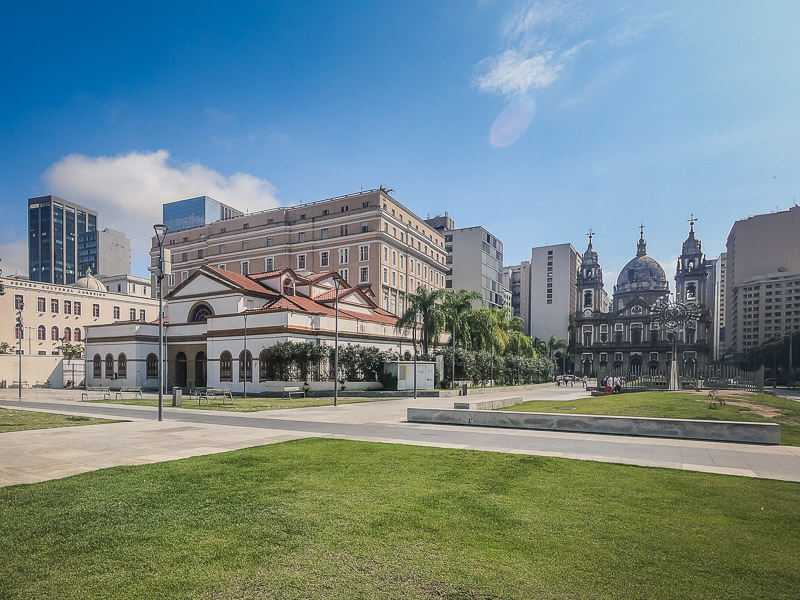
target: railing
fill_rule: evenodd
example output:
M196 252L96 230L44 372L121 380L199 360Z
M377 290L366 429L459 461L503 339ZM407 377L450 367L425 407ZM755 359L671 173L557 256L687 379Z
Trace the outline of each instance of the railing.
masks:
M704 389L758 391L763 391L764 387L763 371L746 371L731 365L714 364L701 369L686 366L679 370L679 380L682 389ZM623 388L633 390L667 390L669 386L669 369L663 370L651 370L647 368L630 367L626 372L621 369L610 369L609 375L619 377Z

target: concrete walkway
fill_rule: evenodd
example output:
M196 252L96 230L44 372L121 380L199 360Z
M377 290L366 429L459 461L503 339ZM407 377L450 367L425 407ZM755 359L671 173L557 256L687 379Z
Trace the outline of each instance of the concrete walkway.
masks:
M452 407L454 398L399 399L353 404L246 413L164 407L165 421L157 422L155 408L79 402L80 393L61 390L24 390L25 401L16 401L15 390L0 390L0 407L125 419L124 423L4 433L0 447L0 485L35 482L113 466L153 463L308 437L322 437L551 456L796 481L800 481L800 447L754 445L667 439L406 423L406 409L413 406ZM491 393L479 396L480 400L516 396L533 399L570 401L587 395L583 389L546 385L533 390Z

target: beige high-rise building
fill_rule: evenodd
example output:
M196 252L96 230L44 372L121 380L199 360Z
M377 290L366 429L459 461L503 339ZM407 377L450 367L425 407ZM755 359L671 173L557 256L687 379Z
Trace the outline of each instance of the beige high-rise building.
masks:
M581 255L568 243L532 248L530 274L529 310L530 336L546 341L552 336L569 340L569 315L575 312L577 305L577 277L581 264Z
M800 330L800 206L795 206L786 211L753 216L734 223L727 240L724 298L724 331L726 356L739 355L775 336L783 336L789 331Z
M401 314L406 309L406 295L423 286L433 290L445 287L446 259L444 237L390 195L386 189L379 188L291 207L282 207L245 215L182 231L167 233L163 246L171 251L172 275L163 280L165 295L202 265L209 265L244 274L269 272L287 267L302 273L336 271L351 285L370 287L378 304L392 313ZM159 252L154 237L150 263L155 266ZM153 276L153 294L157 295L157 285Z

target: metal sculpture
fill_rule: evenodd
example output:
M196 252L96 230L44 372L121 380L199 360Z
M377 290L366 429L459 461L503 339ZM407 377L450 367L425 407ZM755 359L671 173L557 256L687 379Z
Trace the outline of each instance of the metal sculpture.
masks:
M671 301L665 296L658 301L652 308L652 314L660 324L663 330L672 333L672 356L670 368L669 385L668 390L673 391L680 391L680 382L678 374L677 351L677 343L678 333L685 330L689 325L696 322L700 316L700 309L698 305L677 301Z

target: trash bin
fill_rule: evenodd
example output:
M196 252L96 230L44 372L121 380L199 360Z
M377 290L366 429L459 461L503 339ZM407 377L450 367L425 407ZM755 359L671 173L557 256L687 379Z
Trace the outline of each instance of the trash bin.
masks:
M181 406L182 402L182 388L173 388L172 406Z
M461 395L466 396L467 394L468 386L467 384L463 384L461 388Z

